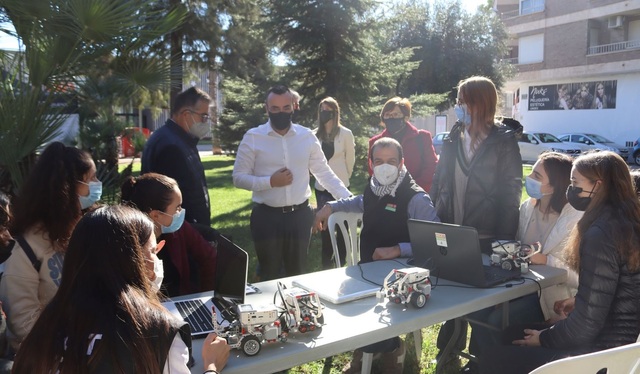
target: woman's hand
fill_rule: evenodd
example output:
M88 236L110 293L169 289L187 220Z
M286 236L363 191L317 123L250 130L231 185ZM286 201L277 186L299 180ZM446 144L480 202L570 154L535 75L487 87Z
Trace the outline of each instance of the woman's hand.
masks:
M541 253L537 253L533 255L530 258L531 263L535 265L546 265L547 261L547 256Z
M573 310L575 306L575 297L557 301L554 304L554 312L560 316L564 318L566 318Z
M230 354L230 348L227 344L226 340L217 336L215 333L210 333L206 338L203 344L202 351L202 356L205 370L214 370L220 373L226 365Z
M520 340L515 340L511 343L515 345L526 346L533 346L531 347L541 346L539 337L540 333L540 331L538 330L526 329L525 328L524 333L525 334L524 339Z

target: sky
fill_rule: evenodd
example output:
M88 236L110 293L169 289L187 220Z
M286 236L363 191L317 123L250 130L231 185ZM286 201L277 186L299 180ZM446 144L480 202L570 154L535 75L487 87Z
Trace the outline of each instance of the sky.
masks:
M17 50L19 46L16 39L8 36L4 33L0 32L0 49ZM475 12L478 6L482 4L486 3L486 0L460 0L465 10L469 12ZM11 25L4 24L0 26L1 27L6 27Z

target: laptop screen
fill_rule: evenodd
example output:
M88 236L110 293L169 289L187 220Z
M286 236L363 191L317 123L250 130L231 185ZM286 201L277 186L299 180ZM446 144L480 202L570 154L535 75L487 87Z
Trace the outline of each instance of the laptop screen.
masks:
M248 253L242 249L221 234L218 241L217 254L216 279L216 289L215 293L216 297L222 297L235 300L239 300L239 303L244 303L248 269Z

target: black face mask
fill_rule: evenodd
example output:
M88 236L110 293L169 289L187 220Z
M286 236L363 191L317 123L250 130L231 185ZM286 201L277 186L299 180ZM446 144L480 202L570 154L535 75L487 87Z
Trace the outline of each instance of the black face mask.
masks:
M569 203L573 208L579 211L585 211L592 200L591 195L593 192L593 190L589 191L589 197L583 197L577 196L584 191L582 188L569 185L566 192L566 196Z
M330 120L334 118L335 111L321 110L319 116L319 121L321 125L323 125Z
M291 112L283 112L275 113L269 112L269 118L270 122L274 129L279 130L284 130L291 126L292 117L293 113Z
M392 134L396 133L401 130L404 126L404 118L385 118L387 119L383 119L383 124L384 123L388 131Z

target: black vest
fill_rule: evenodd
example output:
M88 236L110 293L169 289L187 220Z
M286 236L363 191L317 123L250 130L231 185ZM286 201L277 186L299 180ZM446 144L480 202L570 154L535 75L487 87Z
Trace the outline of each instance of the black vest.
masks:
M424 191L421 187L417 185L408 172L407 172L403 180L396 190L395 197L388 195L381 197L376 196L371 189L370 184L366 187L363 198L364 211L363 218L363 226L360 238L360 262L364 263L373 261L372 256L377 247L384 247L393 246L403 242L410 242L407 222L408 218L408 206L409 202L416 194Z

